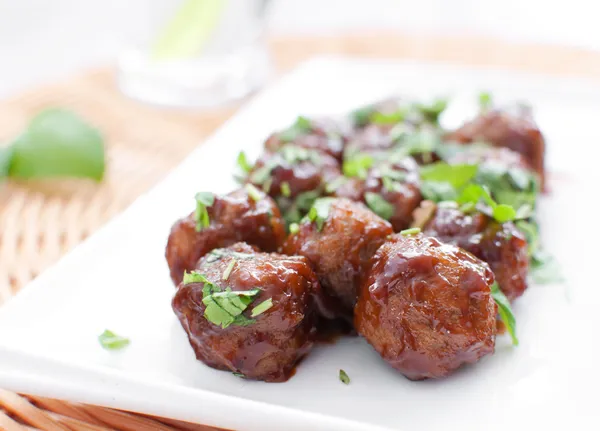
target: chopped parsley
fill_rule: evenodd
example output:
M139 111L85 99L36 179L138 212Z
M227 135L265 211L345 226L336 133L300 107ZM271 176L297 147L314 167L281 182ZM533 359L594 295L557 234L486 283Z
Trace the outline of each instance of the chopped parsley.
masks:
M373 112L370 117L370 121L374 124L381 125L392 125L403 122L407 118L408 110L405 108L399 108L394 111L389 113L385 113L377 111Z
M234 257L230 262L227 267L223 273L222 279L225 281L228 280L229 277L237 261Z
M371 192L367 192L364 196L367 205L371 210L384 219L386 220L390 220L394 213L394 206L383 198L380 194L375 193Z
M245 379L246 377L243 373L235 372L231 373L236 377L243 378Z
M186 270L184 273L183 280L183 284L185 285L189 284L194 283L206 282L207 281L203 274L193 271L189 273Z
M238 260L254 259L254 254L237 252L231 250L225 249L215 249L210 251L206 260L206 263L213 263L225 257L234 257ZM184 284L185 282L185 273L184 275ZM195 278L199 275L194 275ZM189 281L192 282L198 282L196 281ZM190 274L195 274L194 272ZM198 281L203 281L202 279Z
M327 219L329 214L330 207L335 198L320 198L316 200L308 213L307 217L311 222L315 222L319 231L323 229L324 224Z
M294 123L289 127L278 134L279 138L280 139L285 142L291 142L295 140L299 137L310 132L312 130L312 126L311 121L307 118L303 116L299 116Z
M469 183L475 176L478 170L478 166L474 164L461 164L451 165L445 162L438 162L433 164L421 167L420 172L421 179L424 181L439 182L445 182L450 184L453 188L457 189L462 187Z
M110 330L106 330L98 336L98 340L102 347L107 350L118 350L122 349L130 344L130 340L129 339L116 334Z
M404 236L409 236L416 235L420 233L421 233L421 229L417 227L413 227L415 228L411 228L400 231L400 234Z
M299 225L296 223L291 223L289 227L289 231L291 235L294 235L298 233L299 231Z
M249 173L252 169L252 165L248 162L247 157L244 151L240 151L237 158L237 164L241 171L245 173Z
M270 298L266 300L257 305L253 308L251 313L251 317L255 317L261 314L270 309L273 305L272 298Z
M478 96L478 101L479 107L481 112L485 112L489 111L490 108L491 110L493 100L491 94L488 92L480 92Z
M504 204L497 204L493 199L488 191L485 187L478 184L471 184L464 188L457 201L462 204L472 204L476 205L481 199L491 208L491 216L500 223L504 223L516 219L516 213L515 209L508 205Z
M205 306L204 317L210 322L224 329L231 325L246 326L255 322L249 319L242 314L260 293L260 289L253 289L246 291L233 291L228 287L224 290L204 277L203 297L202 301Z
M340 369L339 372L339 380L343 383L347 385L350 384L350 379L347 373L342 369Z
M342 168L343 174L347 177L357 177L362 179L366 178L368 171L374 164L374 159L372 155L361 153L357 153L344 160Z
M531 268L530 275L534 282L538 284L547 284L564 282L565 280L559 265L555 258L548 254L540 250L533 253L530 263Z
M249 196L253 201L257 202L261 200L263 196L262 193L252 184L248 183L244 186Z
M214 204L215 196L214 194L207 192L200 192L195 195L196 205L195 215L196 227L196 231L199 232L204 228L210 226L210 221L208 212L207 208L212 206Z
M447 98L438 98L429 103L419 103L415 104L416 109L418 109L425 119L430 122L438 124L439 119L440 115L445 111L447 107L449 102Z
M504 294L500 289L497 282L494 282L491 287L491 296L495 301L498 307L498 311L501 319L510 335L514 346L518 346L519 342L516 333L516 320L512 311L510 304L508 300Z
M352 123L353 123L355 127L363 127L369 124L371 117L375 110L373 106L368 106L357 109L350 113L350 119Z
M325 189L326 193L333 193L340 187L346 183L348 179L343 176L339 176L326 185Z
M280 186L281 194L285 197L290 197L291 195L291 190L288 182L282 182Z

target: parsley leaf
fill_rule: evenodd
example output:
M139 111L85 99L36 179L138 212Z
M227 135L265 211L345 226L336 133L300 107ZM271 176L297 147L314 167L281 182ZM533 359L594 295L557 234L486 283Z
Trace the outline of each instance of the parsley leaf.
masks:
M533 254L531 260L531 266L530 275L535 283L542 284L559 283L565 281L559 265L555 258L548 254L540 250L536 250Z
M291 223L289 226L289 231L291 235L294 235L298 233L299 231L299 225L296 223Z
M0 147L0 180L5 177L8 176L13 152L13 147L9 146L7 147Z
M101 181L105 171L105 155L103 139L99 131L85 122L78 116L70 111L59 109L49 109L40 113L33 118L24 132L17 139L12 142L10 153L3 151L6 159L9 155L9 176L17 178L68 177L90 178L96 181Z
M404 236L409 236L416 235L420 233L421 233L421 229L417 227L413 227L415 228L411 228L400 231L400 234Z
M372 155L361 153L357 153L344 160L342 168L344 175L348 177L357 177L363 179L365 179L368 173L368 169L372 167L374 163L374 159Z
M204 275L199 273L195 271L193 271L189 273L185 270L183 278L183 283L184 285L192 283L198 283L202 282L205 283L209 283L209 282L205 277Z
M315 201L308 214L307 217L311 222L316 222L317 228L320 232L322 230L325 222L328 219L330 207L334 200L334 198L320 198Z
M355 127L363 127L370 123L371 117L375 111L373 106L371 105L357 109L350 113L350 118Z
M425 199L435 202L444 201L454 201L458 196L456 189L450 184L446 182L426 181L421 183L421 193Z
M388 113L384 113L377 111L372 113L370 117L370 121L374 124L381 125L392 125L403 122L406 119L408 111L406 108L398 108L396 111Z
M366 202L368 207L374 212L382 218L388 221L393 216L394 212L394 206L383 198L380 194L375 193L371 192L367 192L364 196Z
M433 164L421 167L420 172L421 177L423 181L446 182L448 183L453 187L457 189L463 187L473 179L477 173L478 166L473 164L459 164L453 165L443 162L438 162Z
M266 300L257 305L253 308L251 313L251 317L255 317L261 314L270 309L273 305L272 298L270 298Z
M347 385L350 383L350 379L347 373L342 369L340 369L339 372L339 380L343 383Z
M415 107L418 109L427 120L433 123L438 123L440 115L445 111L448 105L448 98L438 98L429 103L417 103Z
M332 181L328 183L327 184L325 188L326 193L334 193L336 190L347 182L347 178L344 176L338 176Z
M204 286L202 290L203 296L202 302L205 306L204 317L213 324L221 326L224 329L233 324L241 326L245 326L254 323L254 320L249 319L241 314L260 293L260 289L253 289L246 291L233 291L228 287L224 291L217 285L209 281L205 277Z
M282 141L286 142L290 142L295 140L300 136L308 133L312 130L312 126L311 121L307 118L303 116L299 116L294 123L290 127L279 133L279 137Z
M103 333L98 336L98 340L103 348L107 350L119 350L129 345L131 341L127 338L120 336L109 330L105 330Z
M471 184L464 188L458 199L458 203L465 204L469 203L476 204L482 199L491 209L493 218L500 223L504 223L516 219L516 213L515 209L508 205L504 204L497 204L493 199L485 187L478 184Z
M237 164L241 170L241 171L245 173L249 173L252 169L252 165L248 162L246 155L244 151L240 151L237 158Z
M208 213L207 208L213 206L215 198L214 194L207 192L200 192L195 195L196 205L195 215L196 227L196 231L199 232L204 228L208 227L210 224L209 214Z
M518 346L519 342L516 333L516 320L512 311L510 304L508 300L504 294L500 289L497 282L494 282L491 287L491 296L495 301L498 307L498 311L501 319L510 335L514 346Z
M249 196L253 201L257 202L261 200L263 196L262 194L253 184L247 183L244 187Z
M224 281L228 280L229 277L234 267L237 262L235 258L233 258L229 263L224 272L223 273L222 278Z
M481 113L482 112L487 112L492 106L492 97L490 93L488 92L481 92L478 96L478 100Z
M285 197L290 197L291 195L291 190L288 182L282 182L280 186L281 194Z

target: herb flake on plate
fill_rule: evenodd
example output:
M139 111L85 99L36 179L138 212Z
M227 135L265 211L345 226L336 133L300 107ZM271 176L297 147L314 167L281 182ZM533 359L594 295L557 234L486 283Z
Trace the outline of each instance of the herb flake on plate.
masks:
M491 287L491 294L498 307L498 312L502 321L504 324L512 340L513 346L518 346L519 342L516 333L516 320L513 313L511 308L510 303L504 294L500 289L497 282L494 282Z
M339 372L339 380L346 385L349 385L350 383L350 379L347 373L342 369L340 369Z
M99 342L104 349L109 350L119 350L124 348L130 344L130 340L129 339L116 334L110 330L106 330L102 333L98 337Z

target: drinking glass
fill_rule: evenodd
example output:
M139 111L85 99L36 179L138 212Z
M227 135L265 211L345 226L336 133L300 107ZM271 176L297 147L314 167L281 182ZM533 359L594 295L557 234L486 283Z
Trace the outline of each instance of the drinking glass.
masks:
M131 47L122 53L118 61L118 83L122 91L130 97L150 103L182 107L206 107L220 105L244 97L261 86L267 79L272 69L264 37L265 15L269 0L143 0L140 16L143 24Z

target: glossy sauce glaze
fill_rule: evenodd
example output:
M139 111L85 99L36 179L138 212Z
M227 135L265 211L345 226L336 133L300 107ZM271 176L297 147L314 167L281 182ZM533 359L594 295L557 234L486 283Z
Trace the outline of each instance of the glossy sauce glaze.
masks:
M194 212L174 224L169 235L165 253L171 276L175 286L181 282L184 271L189 271L193 269L200 258L215 248L225 247L239 241L243 241L257 246L264 251L276 251L285 238L285 228L280 211L274 201L263 193L257 191L258 199L251 197L245 187L223 196L216 197L213 205L207 208L209 216L210 225L198 231Z
M529 267L528 244L524 235L512 222L498 223L488 216L480 212L466 214L456 208L444 208L438 207L424 227L424 235L433 236L446 243L455 245L473 254L488 263L494 274L500 288L507 297L511 301L522 295L527 287L527 276Z
M272 307L252 318L250 306L242 314L255 322L244 326L232 324L224 329L208 320L204 315L203 292L204 283L192 283L180 286L172 302L173 308L188 336L197 358L212 367L242 374L245 378L276 382L285 381L292 375L295 364L310 351L317 334L316 326L319 315L328 315L329 311L323 307L319 282L304 257L262 253L244 243L238 243L225 249L219 249L219 258L215 260L214 253L206 256L198 262L197 271L201 273L210 281L223 289L229 288L233 291L246 291L256 288L260 289L260 293L253 301L253 306L267 300L272 300ZM234 259L234 263L225 281L223 275Z
M485 355L493 353L496 330L496 305L491 295L490 287L494 280L493 274L487 265L470 254L454 246L443 244L437 239L420 235L406 237L396 233L379 249L372 259L372 266L367 272L360 289L354 317L355 328L390 365L412 380L444 377L463 364L475 362Z
M298 232L289 236L282 247L282 252L289 255L305 256L313 267L325 292L339 301L342 310L341 314L351 319L359 283L372 255L393 231L390 224L376 215L362 204L345 199L331 199L327 218L320 231L316 222L307 219L300 223Z
M446 140L467 144L474 142L485 142L494 146L508 148L524 156L530 166L540 178L542 189L544 185L545 171L544 165L545 145L544 138L533 118L529 108L522 106L516 106L502 110L497 109L482 113L474 119L466 123L457 130L447 136Z

